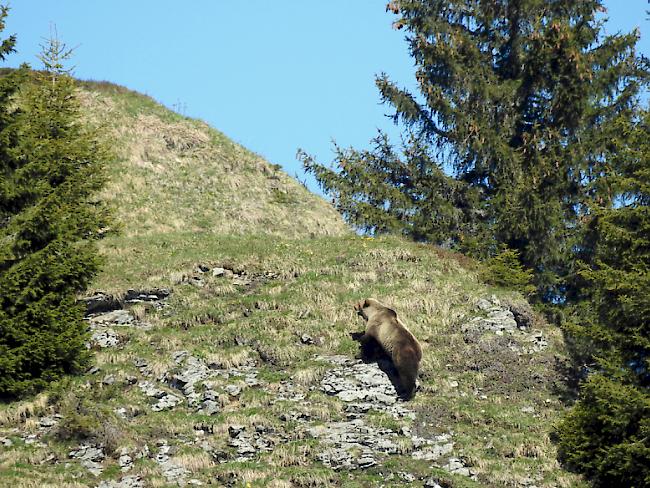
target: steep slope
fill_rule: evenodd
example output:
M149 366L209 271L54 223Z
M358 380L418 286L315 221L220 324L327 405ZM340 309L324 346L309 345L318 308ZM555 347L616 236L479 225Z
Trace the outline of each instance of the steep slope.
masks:
M203 122L181 116L167 109L146 96L109 83L86 82L82 86L81 97L90 121L102 128L117 155L117 159L111 169L111 180L102 196L116 205L123 235L128 236L182 231L209 232L218 234L265 233L284 236L341 235L349 231L336 211L321 198L311 193L279 168L230 140Z
M94 289L112 293L89 300L89 345L96 353L96 365L84 375L74 377L31 400L0 407L0 486L33 486L127 488L196 485L251 487L476 487L481 486L586 487L582 479L559 468L550 435L554 423L564 409L566 351L560 331L544 323L518 295L483 285L477 279L476 264L459 255L396 238L367 239L349 232L329 207L278 172L279 181L264 172L265 163L198 122L185 120L139 95L108 85L82 92L91 118L113 134L123 155L114 169L111 190L125 232L102 243L107 264ZM364 328L352 305L365 297L375 297L394 308L423 345L420 388L412 402L398 401L390 378L390 363L365 363L353 359L359 348L349 335ZM273 201L277 181L296 201ZM205 191L205 179L214 184L232 177L221 193ZM298 208L309 225L296 229L289 219ZM196 143L188 149L188 141L206 137L215 137L220 144ZM244 223L222 221L227 210ZM220 168L231 163L232 173Z

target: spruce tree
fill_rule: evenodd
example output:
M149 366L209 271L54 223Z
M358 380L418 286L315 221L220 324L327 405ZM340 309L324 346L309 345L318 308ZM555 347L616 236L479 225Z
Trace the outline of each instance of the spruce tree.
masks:
M25 76L25 69L19 70L9 70L0 77L0 163L2 170L0 174L0 207L0 229L7 225L9 217L6 205L7 197L9 190L7 183L7 177L14 168L15 164L10 153L17 143L16 132L16 121L20 113L15 106L15 97ZM15 51L16 36L11 36L0 43L0 60L4 61L8 55ZM9 10L7 6L0 6L0 32L4 31L6 18Z
M562 458L568 466L589 476L597 486L650 486L650 294L650 168L650 112L646 111L638 122L632 125L620 124L616 127L632 143L622 146L613 141L609 149L617 171L598 182L616 196L617 203L614 207L594 202L585 227L579 286L576 299L574 324L570 329L589 354L593 364L591 375L581 386L580 399L558 428L560 453Z
M22 108L8 130L16 140L9 146L3 136L3 151L8 157L2 161L0 207L3 222L0 228L0 386L0 396L15 397L36 391L65 374L80 371L90 358L85 345L87 336L82 307L76 300L77 294L86 288L100 265L95 243L108 223L106 208L94 198L104 181L103 167L107 160L107 153L94 134L84 128L75 91L75 83L62 64L71 52L54 37L44 47L42 55L45 70L33 73L16 102Z
M482 227L478 255L496 253L502 244L518 252L524 266L533 270L541 297L551 300L565 293L562 278L570 273L575 234L590 198L607 199L609 195L590 193L590 183L608 171L608 162L601 158L611 140L622 137L615 130L617 118L630 118L638 102L638 92L648 70L635 51L638 33L604 36L598 14L604 10L601 1L537 0L392 0L387 7L399 16L394 25L405 32L416 67L417 95L400 88L383 74L376 81L383 101L394 109L392 117L434 154L415 162L407 151L399 168L416 168L421 161L434 175L446 164L453 167L456 182L443 185L462 188L462 194L477 195L464 202L481 201L474 209ZM372 222L393 204L395 194L409 193L411 184L389 175L393 166L381 147L376 151L338 153L339 167L331 171L304 157L305 167L350 215ZM430 196L424 191L413 204L424 213L416 223L409 218L417 209L395 217L412 225L436 226L438 206L425 203ZM363 174L363 184L349 184L355 172ZM383 171L366 171L369 164ZM429 230L421 234L437 236ZM463 215L473 215L464 208Z
M314 175L324 190L334 197L334 204L348 222L363 232L371 234L400 233L418 241L424 241L465 250L474 250L478 248L478 237L487 238L481 234L479 203L479 195L465 184L446 175L439 164L434 160L427 144L413 135L397 150L389 141L387 136L381 132L373 141L373 149L369 151L359 151L335 147L337 171L324 167L303 151L299 151L298 155L307 171Z

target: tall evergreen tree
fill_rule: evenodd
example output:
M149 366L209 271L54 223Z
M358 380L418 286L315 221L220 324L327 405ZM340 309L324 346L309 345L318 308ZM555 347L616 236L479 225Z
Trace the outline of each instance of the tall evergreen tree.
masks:
M642 118L634 125L619 124L616 128L633 144L618 146L614 140L609 149L617 171L598 182L617 197L617 204L613 207L594 202L587 219L579 284L573 335L583 342L594 361L594 371L581 388L580 399L558 428L561 456L568 465L592 478L597 486L650 486L650 294L650 128L650 112L646 111Z
M0 162L2 170L0 174L0 217L0 229L7 224L9 217L5 203L9 190L7 183L7 179L11 171L15 168L15 164L10 153L17 143L16 134L16 121L20 113L15 107L15 96L25 75L25 69L16 71L12 70L0 77ZM16 38L12 35L0 43L0 60L4 61L8 55L15 51ZM7 6L0 6L0 32L4 31L6 18L9 10Z
M533 270L541 296L551 299L564 291L560 278L567 274L574 245L573 236L590 198L608 199L608 194L589 194L589 183L608 171L608 162L602 158L610 141L622 137L615 130L617 118L629 118L637 108L639 88L647 76L647 67L635 52L638 33L604 36L598 13L604 10L601 0L572 1L563 0L393 0L387 7L399 16L394 26L405 30L416 70L419 94L411 94L382 75L376 79L383 101L395 108L392 117L436 153L424 162L432 173L440 172L440 162L453 166L457 183L465 191L465 186L482 200L477 211L488 239L480 238L483 253L496 251L495 241L519 252L524 265ZM370 153L353 151L337 156L348 165L339 175L305 158L305 167L342 205L348 215L362 214L370 222L393 204L395 194L409 192L409 184L384 176L392 167L381 148ZM435 225L437 206L431 205L417 225ZM356 167L365 176L365 185L349 184ZM407 151L399 167L418 167ZM379 172L365 171L370 158L380 161ZM427 193L414 206L424 209ZM391 197L372 199L372 193ZM401 218L409 220L412 212Z
M94 199L104 180L103 168L108 154L93 133L86 130L82 122L73 80L62 65L70 52L55 37L45 46L41 57L45 69L32 75L21 91L18 101L21 110L6 132L14 137L14 144L7 146L3 131L2 150L8 157L2 160L0 195L0 214L3 220L0 230L0 388L0 396L14 397L35 391L64 374L80 370L89 357L85 347L86 331L82 307L76 303L76 294L85 288L98 270L99 260L95 242L108 222L106 208Z
M346 150L336 146L336 171L320 165L311 157L302 151L298 153L307 171L314 175L324 190L333 196L335 206L344 216L346 220L362 231L373 234L389 233L400 233L419 241L424 241L471 251L479 249L478 238L487 238L481 231L480 219L483 215L479 209L479 194L464 183L447 176L434 158L426 142L412 135L399 151L392 146L385 134L381 133L373 140L373 149L369 151Z

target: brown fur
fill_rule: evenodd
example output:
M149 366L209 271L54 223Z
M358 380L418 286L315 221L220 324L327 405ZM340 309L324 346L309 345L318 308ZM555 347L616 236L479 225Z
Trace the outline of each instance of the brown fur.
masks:
M376 341L391 359L399 375L399 380L402 390L399 394L408 399L412 398L415 392L417 375L422 354L419 342L399 319L395 311L383 305L375 299L369 298L355 305L355 310L367 321L365 333L355 338L361 343L362 348L373 341Z

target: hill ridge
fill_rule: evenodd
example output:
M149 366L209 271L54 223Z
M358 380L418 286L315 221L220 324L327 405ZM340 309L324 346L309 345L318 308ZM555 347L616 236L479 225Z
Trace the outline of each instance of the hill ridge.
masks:
M106 82L82 82L80 86L80 96L87 119L104 132L118 156L109 171L109 182L101 196L114 204L121 221L122 231L125 236L183 231L238 234L263 233L293 237L307 237L311 235L340 235L351 232L338 213L322 198L310 192L282 169L232 141L205 122L182 116L168 109L147 96Z

